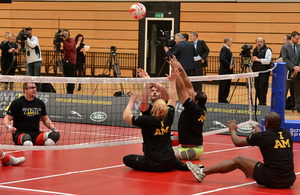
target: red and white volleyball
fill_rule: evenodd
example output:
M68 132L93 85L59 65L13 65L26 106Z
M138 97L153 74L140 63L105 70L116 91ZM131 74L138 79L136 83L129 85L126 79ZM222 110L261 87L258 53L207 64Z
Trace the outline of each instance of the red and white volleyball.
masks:
M144 17L146 14L146 10L145 6L141 3L136 3L132 5L130 9L130 13L132 17L136 19L140 19L144 18Z

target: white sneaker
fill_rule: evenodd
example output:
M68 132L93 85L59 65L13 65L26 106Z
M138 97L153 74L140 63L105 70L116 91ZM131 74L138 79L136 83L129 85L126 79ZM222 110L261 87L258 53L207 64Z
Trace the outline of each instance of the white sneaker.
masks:
M46 146L51 146L55 145L55 142L51 139L47 139L44 144Z
M33 145L32 141L26 141L22 144L25 146L33 146Z
M204 167L203 165L199 164L200 165L193 164L189 161L186 162L187 166L191 172L192 172L194 177L195 177L197 181L201 183L204 178L206 175L206 174L202 172L202 171Z
M24 163L25 159L25 157L21 157L15 158L17 157L10 156L9 161L10 162L5 163L4 164L2 160L1 162L3 166L13 165L16 166L14 165L19 165L23 163Z

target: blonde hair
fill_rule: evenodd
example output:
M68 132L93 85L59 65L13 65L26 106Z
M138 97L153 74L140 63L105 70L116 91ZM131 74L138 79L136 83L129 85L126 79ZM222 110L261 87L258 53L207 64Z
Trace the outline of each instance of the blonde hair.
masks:
M154 102L152 110L151 111L153 117L154 115L157 119L161 119L165 117L168 112L168 108L166 103L164 99L160 98L158 99Z
M14 38L15 37L13 33L9 33L7 36L7 40L11 39L9 38Z

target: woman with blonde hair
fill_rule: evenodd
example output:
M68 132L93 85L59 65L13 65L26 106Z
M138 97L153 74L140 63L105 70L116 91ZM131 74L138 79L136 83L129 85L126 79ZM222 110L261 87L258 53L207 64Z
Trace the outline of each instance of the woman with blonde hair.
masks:
M15 37L13 33L9 33L7 37L7 42L4 43L2 49L2 62L1 67L2 75L14 75L15 73L15 69L17 65L17 61L16 59L19 48L16 44L15 41ZM7 81L4 85L4 89L7 90L8 88L8 83ZM11 81L10 86L10 90L13 90L13 84Z
M123 159L124 164L129 167L136 170L153 172L157 172L170 171L174 169L178 169L188 171L187 165L175 157L174 152L172 148L172 142L170 136L170 128L173 122L175 112L176 98L176 78L180 75L180 71L178 70L172 72L171 75L172 76L166 75L170 81L170 87L169 100L167 104L162 98L156 100L153 105L150 116L147 115L135 116L132 115L132 109L137 99L139 92L135 91L131 94L128 105L124 111L123 116L124 121L132 125L138 126L141 128L143 137L143 149L144 155L135 155L133 154L125 156Z

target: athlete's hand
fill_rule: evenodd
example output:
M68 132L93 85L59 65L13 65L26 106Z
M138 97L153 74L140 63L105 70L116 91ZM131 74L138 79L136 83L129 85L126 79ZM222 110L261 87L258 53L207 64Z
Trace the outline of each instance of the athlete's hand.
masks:
M9 124L8 132L12 134L13 134L18 130L16 128L10 125Z
M236 133L238 126L237 128L236 121L234 120L229 120L231 121L227 121L229 122L225 125L229 127L230 132L235 131Z

